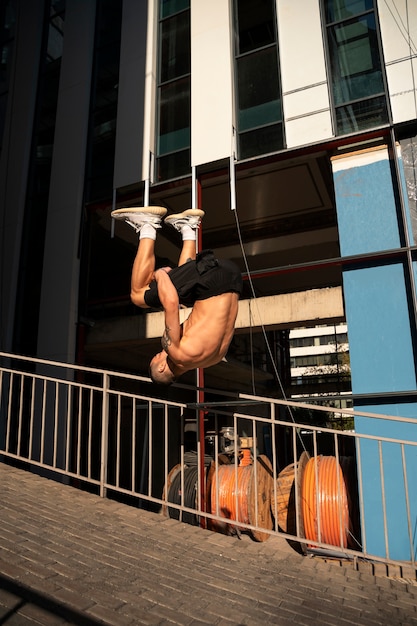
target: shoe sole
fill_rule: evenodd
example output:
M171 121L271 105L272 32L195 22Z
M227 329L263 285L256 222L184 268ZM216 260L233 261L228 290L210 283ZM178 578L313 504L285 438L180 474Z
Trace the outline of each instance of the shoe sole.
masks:
M158 216L162 217L166 215L167 209L163 207L159 206L148 206L146 207L129 207L117 209L111 212L111 216L116 219L122 219L128 214L145 214Z
M172 220L176 220L185 217L189 216L200 217L200 218L204 217L205 213L203 210L199 209L189 209L177 214L172 214L166 217L164 221L168 223Z

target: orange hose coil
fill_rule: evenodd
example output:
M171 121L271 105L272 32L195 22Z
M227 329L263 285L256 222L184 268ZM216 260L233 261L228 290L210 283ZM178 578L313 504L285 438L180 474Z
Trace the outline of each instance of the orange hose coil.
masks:
M251 453L250 449L243 449L241 452L239 464L240 467L251 465L252 465L252 462Z
M230 519L236 520L246 524L250 524L248 506L248 492L253 470L253 465L235 467L235 465L222 465L218 467L218 510L216 499L216 474L213 475L213 480L211 492L211 511L217 515Z
M348 500L345 482L342 470L335 457L321 456L311 458L306 465L301 488L301 500L305 535L307 539L347 548L350 526ZM320 517L320 539L318 534L319 523Z

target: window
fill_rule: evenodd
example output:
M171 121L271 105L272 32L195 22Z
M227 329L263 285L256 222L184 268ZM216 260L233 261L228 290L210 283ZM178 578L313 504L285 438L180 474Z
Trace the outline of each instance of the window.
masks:
M97 4L96 27L93 76L91 88L91 98L89 128L88 153L86 167L85 192L85 202L91 202L111 197L113 189L113 180L115 145L120 56L122 5L111 0L99 0Z
M23 225L16 305L16 313L13 344L13 348L17 353L36 354L39 308L44 247L54 139L64 34L65 14L65 2L61 0L50 0L46 4L40 67L36 100L36 110L34 122L25 209L25 217Z
M237 102L237 116L238 150L241 159L276 151L283 148L283 133L281 95L277 42L275 4L274 0L262 0L255 3L250 0L235 0L235 63Z
M191 136L190 122L191 116L191 58L190 35L190 13L188 0L161 0L160 5L159 40L158 96L158 117L156 154L157 180L166 180L189 174L191 169L191 156L190 152Z
M4 128L11 67L12 57L14 49L15 37L16 4L15 0L9 0L0 4L0 147L1 149Z
M382 67L374 0L324 0L324 11L326 27L336 131L338 135L351 133L389 123L384 77Z

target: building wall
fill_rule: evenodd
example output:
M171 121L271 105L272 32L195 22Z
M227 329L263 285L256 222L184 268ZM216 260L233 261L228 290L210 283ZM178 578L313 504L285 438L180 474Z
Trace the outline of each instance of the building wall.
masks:
M394 123L398 123L417 118L417 61L416 57L417 27L417 4L413 2L397 1L395 5L381 0L377 0L381 31L382 42L393 121Z
M51 177L42 280L38 345L38 356L56 360L73 360L75 356L78 312L79 266L78 245L82 211L89 113L91 77L94 47L95 5L81 0L66 0L65 35L57 113Z
M191 158L193 167L230 157L232 150L233 112L233 90L231 22L230 3L223 0L213 0L209 2L194 2L191 6L191 135Z
M216 0L210 4L191 0L191 61L192 67L191 108L191 151L192 165L197 166L230 157L232 149L232 134L234 123L233 33L233 17L229 0ZM288 149L304 146L334 138L326 61L319 0L277 0L277 22L286 145ZM149 152L154 153L157 31L158 0L149 0L148 4L124 0L124 9L120 73L119 108L114 186L121 187L149 178ZM400 15L395 19L386 4L380 0L377 4L380 16L382 45L385 58L390 101L394 124L417 118L416 91L417 61L413 59L417 28L417 6L401 3L399 7ZM410 29L406 33L404 24Z
M118 114L116 136L114 179L113 185L116 189L134 184L149 177L149 154L151 138L154 134L154 116L149 116L149 111L154 109L156 79L155 54L156 29L152 11L154 3L138 2L134 0L123 0L123 9L118 96ZM148 3L150 12L148 15Z
M352 389L356 409L391 416L415 416L417 403L396 398L395 391L400 395L416 391L416 354L413 336L415 331L415 303L412 290L413 276L406 252L387 259L381 252L400 248L409 223L407 198L399 193L393 160L398 156L390 154L385 146L377 150L348 155L333 160L333 168L341 250L342 256L369 255L367 263L353 265L343 271L343 287L349 336ZM411 558L406 514L398 516L399 511L405 512L406 494L403 489L403 467L399 447L383 442L381 455L376 442L364 439L358 443L357 455L360 460L363 495L362 518L368 540L367 548L370 553L384 555L386 547L384 541L384 518L385 512L389 538L388 550L390 558L407 560ZM355 419L355 429L358 434L417 441L417 427L392 420L380 420L360 416ZM415 519L417 501L414 479L417 474L415 447L405 446L410 499L411 519ZM380 477L381 463L383 467L385 502L381 500ZM400 210L401 197L405 203L404 212ZM402 163L399 157L398 166L402 171Z
M21 17L18 21L12 69L13 80L10 80L6 114L6 120L0 162L0 186L3 200L0 204L1 225L4 230L2 237L2 263L0 311L2 329L1 344L3 349L8 350L12 348L16 296L19 264L28 172L32 141L32 129L35 112L37 81L42 40L43 10L43 0L35 0L26 6L25 11L21 11Z
M296 4L290 0L277 0L277 15L285 126L285 134L288 148L304 145L329 138L333 135L327 78L320 13L319 0L299 0Z

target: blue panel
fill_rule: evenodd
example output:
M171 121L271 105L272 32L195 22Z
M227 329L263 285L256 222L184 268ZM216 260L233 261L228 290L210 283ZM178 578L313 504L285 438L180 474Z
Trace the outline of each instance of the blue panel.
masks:
M408 195L409 191L407 184L405 168L407 168L410 177L410 164L404 164L403 158L399 157L398 162L399 175L400 183L402 191L402 196L404 205L404 209L406 224L408 230L410 245L413 245L414 241L412 222L411 210L410 204L410 200ZM412 183L409 185L414 189L410 189L410 193L411 195L415 194L415 171L413 166L412 168ZM415 208L412 212L415 213ZM415 221L415 214L414 219Z
M343 274L346 315L348 325L352 383L352 393L367 393L412 390L416 389L416 378L403 266L399 264L347 271Z
M409 444L404 446L393 442L382 442L380 448L377 441L360 438L357 451L362 471L363 505L362 516L365 534L362 540L366 545L367 553L394 559L405 560L415 559L417 554L417 446ZM362 417L355 417L355 429L357 433L410 441L417 441L417 404L410 404L366 406L362 409L367 412L416 418L416 424L405 423ZM387 532L387 546L385 542L385 523Z
M366 394L416 390L416 373L407 289L403 264L397 263L343 271L345 307L348 326L353 394ZM417 527L417 447L409 444L404 445L361 438L358 448L360 483L362 487L361 516L367 553L393 559L408 560L416 557ZM347 159L341 166L335 163L334 176L341 251L344 256L401 248L390 164L381 151ZM354 418L356 434L417 441L417 404L413 403L385 404L363 407L367 412L410 417L416 420L414 425L362 416ZM405 184L400 161L401 185ZM352 163L358 166L349 168ZM360 409L356 401L355 408Z
M390 165L388 158L334 173L334 179L337 202L337 211L341 252L343 256L347 256L400 247L400 242Z

